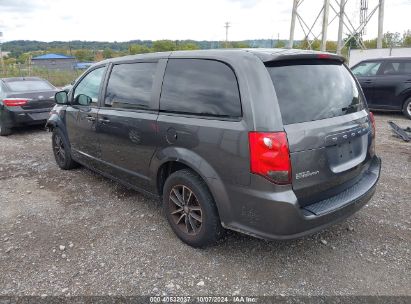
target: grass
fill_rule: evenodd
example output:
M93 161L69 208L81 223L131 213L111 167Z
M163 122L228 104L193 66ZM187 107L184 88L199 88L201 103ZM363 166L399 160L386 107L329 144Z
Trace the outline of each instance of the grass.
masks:
M74 80L81 75L82 71L76 70L50 70L46 69L36 68L20 65L11 65L4 68L5 69L0 69L0 78L15 77L26 77L31 76L40 77L46 79L56 87L60 87L66 85L70 83Z

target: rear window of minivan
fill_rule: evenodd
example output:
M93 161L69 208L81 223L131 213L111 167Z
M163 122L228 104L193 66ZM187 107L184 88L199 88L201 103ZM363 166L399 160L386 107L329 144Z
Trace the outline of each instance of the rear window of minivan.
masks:
M345 66L339 62L328 60L294 60L296 61L278 62L268 64L267 68L273 82L278 100L284 125L318 120L340 116L359 111L364 109L364 102L356 82L351 74Z

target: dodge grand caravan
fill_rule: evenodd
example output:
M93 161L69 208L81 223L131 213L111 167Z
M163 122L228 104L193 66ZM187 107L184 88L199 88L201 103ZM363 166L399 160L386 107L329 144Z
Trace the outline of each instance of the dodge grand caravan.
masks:
M46 125L52 132L52 146L57 164L61 169L70 169L81 164L107 177L144 193L153 194L162 199L167 220L178 237L191 246L200 247L212 244L223 234L224 228L267 239L290 239L313 233L351 215L368 202L374 193L380 173L380 161L375 152L375 123L358 83L343 62L343 58L332 54L292 50L256 49L252 50L224 50L190 51L148 54L111 59L97 63L76 81L69 93L63 91L56 94L56 104Z

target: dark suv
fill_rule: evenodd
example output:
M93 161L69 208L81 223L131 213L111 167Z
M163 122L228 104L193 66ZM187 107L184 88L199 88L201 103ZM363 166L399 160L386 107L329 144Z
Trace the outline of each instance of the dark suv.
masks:
M380 159L375 155L374 144L375 132L373 116L368 110L361 89L341 57L329 54L291 50L221 50L195 51L149 54L111 59L96 64L78 79L68 94L64 91L56 94L56 104L47 126L53 131L52 144L57 164L63 169L70 169L81 164L127 186L162 198L166 216L174 232L186 243L199 247L215 242L226 228L267 239L289 239L315 232L349 216L366 204L373 195L380 172Z
M358 79L362 88L368 103L369 108L377 110L394 111L402 111L405 116L411 119L411 57L390 57L382 59L372 59L363 61L355 65L352 69L353 73Z

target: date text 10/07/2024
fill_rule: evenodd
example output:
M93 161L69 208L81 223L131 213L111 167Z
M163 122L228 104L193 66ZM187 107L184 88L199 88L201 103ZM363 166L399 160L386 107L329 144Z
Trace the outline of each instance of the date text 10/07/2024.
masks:
M258 303L258 297L232 296L228 297L224 296L199 296L195 297L185 296L154 296L149 298L150 303Z

